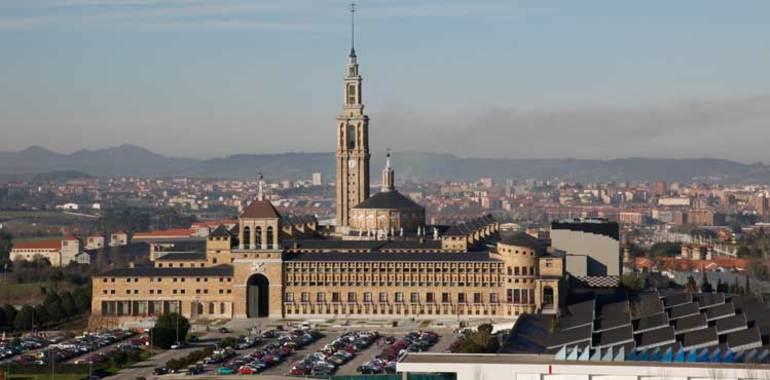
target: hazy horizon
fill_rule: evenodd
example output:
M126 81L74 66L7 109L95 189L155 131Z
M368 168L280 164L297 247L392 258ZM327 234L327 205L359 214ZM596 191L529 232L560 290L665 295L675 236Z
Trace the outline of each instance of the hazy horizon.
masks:
M543 1L422 2L358 0L356 46L364 82L364 102L370 118L371 150L415 151L454 154L461 157L614 159L631 157L662 158L717 158L749 163L770 161L765 148L770 122L770 64L768 2L747 0L739 5L714 0L669 2L658 0L643 3ZM211 158L239 154L334 151L334 120L341 108L344 66L349 44L348 1L146 0L7 0L0 3L0 47L5 53L0 65L0 151L17 151L33 145L64 153L130 144L172 157Z

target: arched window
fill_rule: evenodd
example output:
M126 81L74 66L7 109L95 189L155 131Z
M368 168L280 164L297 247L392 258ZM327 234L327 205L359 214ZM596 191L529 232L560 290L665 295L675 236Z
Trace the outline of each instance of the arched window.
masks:
M243 229L243 235L241 239L243 247L248 249L250 245L251 241L250 234L250 227L246 226Z
M224 302L220 302L220 314L224 315L225 313L225 304Z
M267 248L269 249L273 249L273 243L274 239L273 235L274 233L273 228L272 226L268 226L267 231L267 238L266 236L267 242Z
M347 87L347 100L348 98L347 104L351 105L356 104L356 89L354 84L349 84Z
M215 304L214 302L210 302L209 305L209 314L215 314Z

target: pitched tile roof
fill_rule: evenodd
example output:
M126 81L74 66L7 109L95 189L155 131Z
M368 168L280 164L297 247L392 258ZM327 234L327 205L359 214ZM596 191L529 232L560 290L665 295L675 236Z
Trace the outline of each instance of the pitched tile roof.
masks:
M246 207L241 215L241 218L269 219L276 218L280 218L280 214L278 212L274 207L270 201L255 199L250 205Z

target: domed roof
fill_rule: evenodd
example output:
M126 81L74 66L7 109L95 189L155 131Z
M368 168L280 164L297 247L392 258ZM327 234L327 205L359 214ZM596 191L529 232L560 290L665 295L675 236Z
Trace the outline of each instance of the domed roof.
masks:
M425 208L395 190L387 191L377 193L365 200L355 207L357 209L388 209L411 210L423 210Z

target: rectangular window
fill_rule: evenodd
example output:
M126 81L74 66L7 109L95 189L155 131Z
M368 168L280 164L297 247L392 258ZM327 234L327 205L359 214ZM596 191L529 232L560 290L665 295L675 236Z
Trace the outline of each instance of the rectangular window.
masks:
M483 303L482 302L482 297L481 293L474 293L473 296L473 302L477 304Z
M348 302L356 302L356 293L354 292L349 292L347 298L348 298Z
M490 301L490 303L494 304L498 303L498 297L497 293L492 293L489 295Z
M513 302L514 304L518 304L521 303L520 290L521 289L514 289L513 292L514 298Z
M427 293L426 294L426 302L430 303L434 303L434 294L431 292Z
M332 295L332 302L336 302L334 303L340 302L340 293L338 292L333 292Z
M388 300L387 293L385 292L380 292L379 295L379 301L382 302L387 302Z
M512 289L507 289L506 294L506 302L509 303L513 303L513 293Z
M324 302L325 300L325 293L323 292L318 292L317 295L317 302Z
M465 295L464 293L458 293L457 298L458 303L460 303L461 304L466 302Z
M285 302L292 302L294 301L293 297L293 293L285 293Z
M448 293L442 293L442 303L450 303L450 294Z
M529 292L525 289L523 289L521 293L522 299L522 303L524 304L528 304L528 296Z
M519 274L520 276L520 269L517 265L517 267L514 267L514 275L518 276Z
M309 293L307 292L302 292L301 295L301 302L309 302Z
M401 292L396 292L395 295L395 301L399 303L403 302L403 293Z
M369 292L364 292L364 302L370 302L372 301L371 297L371 293Z
M410 301L413 303L418 303L419 301L419 293L413 292L412 292L410 296Z

